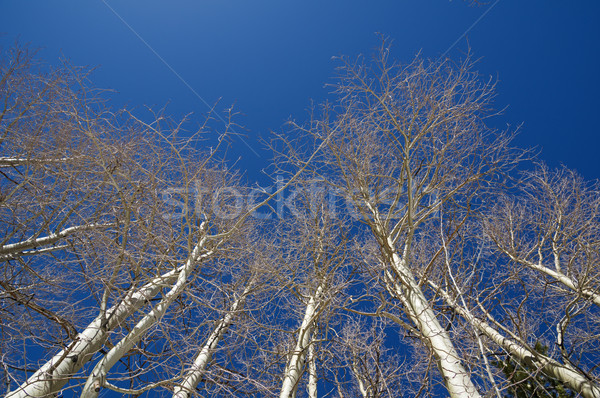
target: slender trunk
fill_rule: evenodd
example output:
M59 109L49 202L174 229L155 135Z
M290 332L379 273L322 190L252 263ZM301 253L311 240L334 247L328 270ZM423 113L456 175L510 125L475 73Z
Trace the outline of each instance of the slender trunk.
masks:
M285 369L284 378L280 394L280 398L295 398L297 390L298 382L304 371L306 356L308 347L311 343L315 320L316 320L319 308L319 299L323 289L321 284L317 289L314 295L311 296L307 305L302 323L298 331L298 334L294 350L291 354Z
M185 288L188 278L195 266L206 239L205 237L195 246L186 263L178 274L176 282L164 296L162 300L145 316L137 323L135 327L106 354L95 366L87 380L81 395L82 398L96 398L104 383L107 373L145 334L149 328L159 322L172 302L178 297Z
M447 330L441 326L435 314L406 261L409 242L405 248L405 252L402 258L397 253L393 239L383 226L379 212L369 201L363 202L373 216L372 231L382 248L389 255L388 260L395 275L401 283L393 283L387 287L390 294L400 299L406 308L407 313L421 334L423 340L430 348L436 359L438 367L451 397L479 398L480 394L471 380L469 372L463 367L461 358L456 350ZM414 207L411 203L411 195L408 195L409 201L408 206L409 210ZM411 216L409 218L409 224L412 228Z
M54 244L60 240L81 231L84 231L96 228L102 228L109 227L113 224L90 224L88 225L82 225L65 228L61 230L42 237L35 236L22 241L9 244L0 245L0 257L13 256L29 249L47 246Z
M67 348L62 350L47 362L26 381L14 391L8 394L6 398L37 397L45 397L57 393L75 373L79 371L103 345L110 331L113 330L127 318L157 295L165 284L171 284L176 279L180 269L176 269L154 279L132 294L126 296L124 300L107 311L106 316L100 315L93 320L73 341Z
M76 159L71 157L67 158L59 158L51 159L53 158L43 159L16 158L12 157L0 157L0 168L7 167L14 167L23 165L40 164L63 163Z
M307 388L308 392L308 398L318 398L317 389L317 385L318 381L317 372L316 361L315 348L313 344L310 344L308 348L308 357L309 375L309 379Z
M517 258L511 255L510 256L512 259L534 270L544 273L544 274L553 278L573 291L574 293L579 294L585 298L591 300L595 305L600 307L600 294L593 290L584 286L578 286L578 282L560 272L553 270L545 265L537 264L527 261L521 261Z
M356 364L356 358L353 358L351 369L356 379L362 398L370 398L369 390L371 390L365 385L365 381L363 376L361 373L361 371Z
M192 365L188 371L185 377L179 385L175 387L174 391L173 398L186 398L190 397L192 393L200 382L211 359L212 355L221 339L227 330L231 325L236 314L244 305L245 300L253 286L253 281L251 281L240 297L236 299L224 316L218 322L204 345L196 357Z
M462 364L462 360L456 350L448 332L440 324L434 312L415 279L403 260L394 252L392 257L394 270L401 279L403 289L393 293L404 295L406 301L410 307L407 311L435 356L441 373L451 397L480 397L479 393L472 382L469 374Z

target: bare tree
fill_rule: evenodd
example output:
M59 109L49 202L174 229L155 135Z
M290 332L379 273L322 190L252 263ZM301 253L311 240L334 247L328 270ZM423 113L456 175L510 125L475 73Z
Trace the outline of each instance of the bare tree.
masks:
M537 170L526 175L521 187L523 194L515 198L506 196L499 201L492 214L486 221L486 232L498 251L512 261L531 271L531 275L540 279L536 285L543 286L550 284L551 288L577 298L580 303L588 301L600 307L600 295L598 291L598 235L600 207L597 184L587 183L572 171L564 169L554 173L543 166Z
M361 320L349 318L332 344L328 367L337 370L334 376L337 391L340 396L360 396L364 398L389 397L405 396L410 389L407 384L408 373L412 370L404 367L405 363L395 351L385 342L391 325L389 321L385 322L383 318L373 317ZM369 328L364 324L368 320L374 320Z
M137 116L125 110L114 112L105 107L101 93L88 86L86 71L66 66L55 71L37 65L32 55L17 47L3 65L1 87L5 106L0 121L3 140L1 221L5 231L0 249L4 266L2 303L8 316L2 317L3 351L15 350L17 340L36 357L11 352L3 363L9 396L49 396L67 388L80 390L79 379L85 380L81 396L96 397L103 388L134 395L157 389L174 390L176 397L194 393L221 341L249 297L267 280L256 262L255 231L249 219L253 212L289 185L302 169L278 190L248 210L237 200L247 193L221 159L221 146L226 145L234 113L228 109L226 126L221 126L217 148L205 152L199 140L212 129L210 117L194 132L184 131L184 122L174 123L160 112ZM195 322L199 322L191 336L181 335L179 326L189 327ZM216 319L211 327L203 320L203 315ZM37 357L43 350L52 356Z
M441 324L439 317L424 290L422 281L413 261L414 243L420 232L445 203L460 201L466 207L481 185L492 179L497 171L507 167L514 161L509 146L510 136L488 129L483 122L494 90L491 83L483 83L473 70L470 59L454 66L449 62L429 62L418 59L408 65L399 65L389 61L389 50L384 42L372 64L365 64L362 60L352 61L344 59L335 88L338 98L337 102L324 108L320 119L316 119L308 126L297 126L296 132L303 132L303 139L311 139L317 144L327 139L327 150L313 170L353 204L359 221L367 226L378 247L383 282L390 297L400 303L406 319L403 323L412 325L432 353L450 396L479 396L478 391L449 333ZM302 154L295 150L300 145L288 143L285 155L290 162L302 164Z
M229 109L226 124L216 126L209 117L194 131L158 112L134 115L128 111L110 111L103 93L87 83L88 70L67 65L54 69L37 63L32 52L16 47L1 66L0 161L0 263L0 364L8 397L44 397L66 392L96 398L105 389L122 395L215 396L272 396L325 395L374 397L449 395L453 397L501 396L511 381L496 365L502 357L531 372L530 381L542 374L586 398L600 398L598 368L600 204L598 184L586 182L569 170L550 171L544 165L510 185L508 177L524 152L511 148L512 133L499 132L486 126L494 91L493 81L482 81L469 57L461 63L416 59L408 65L392 63L385 40L372 61L343 59L333 88L335 101L313 110L308 125L292 124L291 132L274 139L275 171L288 177L256 204L242 207L244 197L255 197L221 156L236 115ZM218 150L203 151L201 137L218 128ZM281 219L253 220L254 211L267 204ZM293 214L282 214L282 203L271 204L287 187L295 190L285 203Z
M488 241L491 260L506 267L505 279L488 278L488 290L495 295L494 301L482 295L477 306L488 318L489 325L501 333L509 334L533 362L537 369L569 386L572 390L586 397L600 396L599 380L595 366L598 350L597 330L599 309L598 282L598 235L600 202L597 182L586 182L574 172L566 169L552 171L542 165L537 170L526 173L517 192L502 195L483 219L483 230ZM545 358L534 349L539 341L551 347ZM529 365L527 358L507 350L515 357ZM506 303L501 306L494 304L497 299ZM496 319L511 319L510 323L496 321ZM507 297L507 292L520 299Z
M236 240L236 233L244 233L242 221L215 216L215 208L195 202L197 184L212 192L236 182L212 154L203 155L195 148L198 135L179 137L182 124L172 124L160 114L149 114L154 122L148 123L125 112L114 114L103 108L101 99L86 84L85 71L68 68L48 72L36 66L31 54L17 47L2 69L2 92L5 105L1 121L4 155L1 159L2 175L2 223L5 231L0 252L5 265L2 283L5 312L14 316L3 320L4 342L22 340L25 345L42 347L51 351L62 348L9 396L44 396L58 391L101 351L105 351L91 372L84 393L95 396L101 387L110 386L106 374L158 324L191 281L192 272L218 253L225 253L224 242ZM6 377L20 382L21 377L12 374L28 372L30 359L26 356L21 364L6 363L5 369L13 369ZM179 183L177 199L163 197L175 180ZM172 201L183 204L179 210L192 210L182 214L173 214ZM62 338L48 326L49 321L64 329ZM220 212L228 205L220 203ZM151 304L159 293L158 303Z
M597 217L597 194L594 184L585 184L571 172L564 170L555 174L542 167L537 171L527 173L525 179L518 181L520 193L514 188L504 190L499 187L490 195L485 196L490 206L482 206L457 234L451 224L462 218L446 207L439 215L439 225L420 237L418 261L422 262L421 270L437 268L438 272L427 272L426 283L434 290L436 306L451 311L451 329L462 334L461 342L472 341L470 360L472 372L478 373L498 397L510 381L492 365L505 356L530 374L529 383L536 383L539 375L555 380L576 394L586 397L597 397L600 391L595 373L597 309L592 300L591 285L583 286L580 291L570 290L557 279L553 269L542 266L545 256L570 264L579 263L577 247L586 247L582 252L594 252ZM594 275L594 266L589 266L584 273ZM542 352L537 348L540 344L551 348ZM571 278L571 285L580 284ZM552 252L562 253L553 257Z
M36 67L32 52L16 47L3 60L0 87L4 106L0 117L3 154L0 164L2 171L2 199L0 203L4 233L0 250L4 265L2 278L4 317L3 342L22 341L27 345L37 340L42 347L66 346L77 334L75 325L79 314L65 301L69 289L77 290L85 282L73 276L71 265L77 262L72 250L87 234L114 226L111 210L104 203L114 192L103 178L98 162L85 151L94 145L81 127L85 123L77 116L81 111L78 95L73 89L79 78L86 78L82 71L71 72L65 69L44 72L42 67ZM13 369L28 368L26 355L21 361L5 365ZM95 103L94 93L90 92L90 104ZM101 156L109 163L116 158ZM56 326L63 330L57 333Z
M282 373L279 397L296 397L305 375L308 396L314 398L318 396L319 376L318 372L320 347L325 341L324 337L334 321L336 310L342 299L349 275L348 269L352 267L347 242L345 218L337 218L328 210L327 199L320 186L305 175L301 181L293 185L295 200L292 205L293 212L279 224L277 231L280 248L275 256L278 260L273 272L278 274L279 284L284 287L282 299L288 308L288 313L275 321L281 324L283 319L290 319L284 323L292 326L293 330L286 330L284 334L283 353L286 359Z

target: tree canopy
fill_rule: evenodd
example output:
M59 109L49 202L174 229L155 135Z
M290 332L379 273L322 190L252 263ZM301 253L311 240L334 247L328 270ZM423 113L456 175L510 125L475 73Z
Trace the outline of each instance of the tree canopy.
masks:
M529 152L513 145L514 132L493 129L495 82L481 79L470 56L460 61L415 59L408 63L395 62L385 40L372 58L340 58L330 101L313 107L305 122L292 122L271 137L273 187L247 185L226 156L236 117L232 109L225 112L222 126L209 116L197 129L168 117L164 111L111 110L106 93L89 83L89 70L65 64L56 68L39 63L30 49L18 46L4 53L0 67L0 222L3 232L0 244L0 365L6 397L95 396L253 396L426 397L600 397L598 363L600 186L567 169L551 170ZM218 143L207 148L204 138L213 135Z

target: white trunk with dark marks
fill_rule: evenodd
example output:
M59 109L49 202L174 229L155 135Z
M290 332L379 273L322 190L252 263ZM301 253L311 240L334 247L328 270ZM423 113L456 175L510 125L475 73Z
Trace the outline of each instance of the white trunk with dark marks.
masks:
M305 365L308 347L311 343L315 320L316 320L319 308L319 300L322 293L323 287L319 286L314 294L310 297L306 307L304 317L301 325L298 331L295 347L289 358L285 371L280 396L280 398L295 398L299 381L305 369Z
M179 385L175 387L174 391L173 398L186 398L190 397L202 378L211 359L212 355L223 336L231 325L237 313L244 305L245 300L253 286L251 282L239 298L237 298L226 313L217 323L206 342L196 357L192 365L188 370L185 377Z
M79 371L103 345L107 338L109 332L113 330L136 311L157 295L163 286L172 284L176 279L180 269L176 269L155 278L132 294L126 296L124 300L106 311L106 316L99 316L85 328L67 348L62 350L47 362L26 381L14 391L8 394L6 398L45 397L57 393L75 373Z

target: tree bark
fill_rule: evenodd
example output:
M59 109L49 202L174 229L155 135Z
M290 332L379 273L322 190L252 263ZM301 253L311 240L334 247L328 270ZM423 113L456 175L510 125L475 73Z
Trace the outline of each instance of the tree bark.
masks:
M284 378L281 389L280 398L295 398L299 381L304 371L305 364L308 347L311 343L314 325L319 309L319 300L323 290L323 286L321 284L310 298L306 308L304 317L301 325L298 331L297 340L293 351L291 354L285 369Z
M433 285L439 292L449 305L459 314L495 343L515 358L524 363L531 363L545 374L564 383L585 398L600 398L600 388L583 375L569 367L558 362L544 355L533 351L521 344L504 336L494 328L487 323L477 318L467 309L460 306L451 298L449 294L439 287Z
M76 338L66 349L62 350L47 362L26 381L14 391L8 394L6 398L45 397L57 393L70 379L76 372L80 370L103 345L107 338L109 332L113 330L127 318L157 295L165 284L171 284L176 278L181 268L164 274L154 279L132 294L125 297L123 301L109 309L106 313L98 316Z
M201 380L211 359L212 355L223 336L231 325L237 313L244 305L245 300L254 285L251 281L240 297L236 299L224 316L218 321L212 332L204 345L198 354L183 380L174 390L173 398L189 398Z
M456 350L448 332L439 323L434 312L405 262L395 251L392 256L394 272L401 278L402 290L398 291L399 285L393 295L403 295L406 303L410 306L407 312L421 333L425 341L429 346L436 358L439 368L451 397L481 397L471 380L469 372L462 365L462 360Z
M87 380L81 395L82 398L96 398L103 385L108 372L144 335L147 330L161 319L170 305L181 293L184 289L188 278L194 268L202 250L207 237L199 241L192 251L188 259L177 276L177 280L169 291L150 313L143 317L130 332L111 349L98 363L94 368Z

